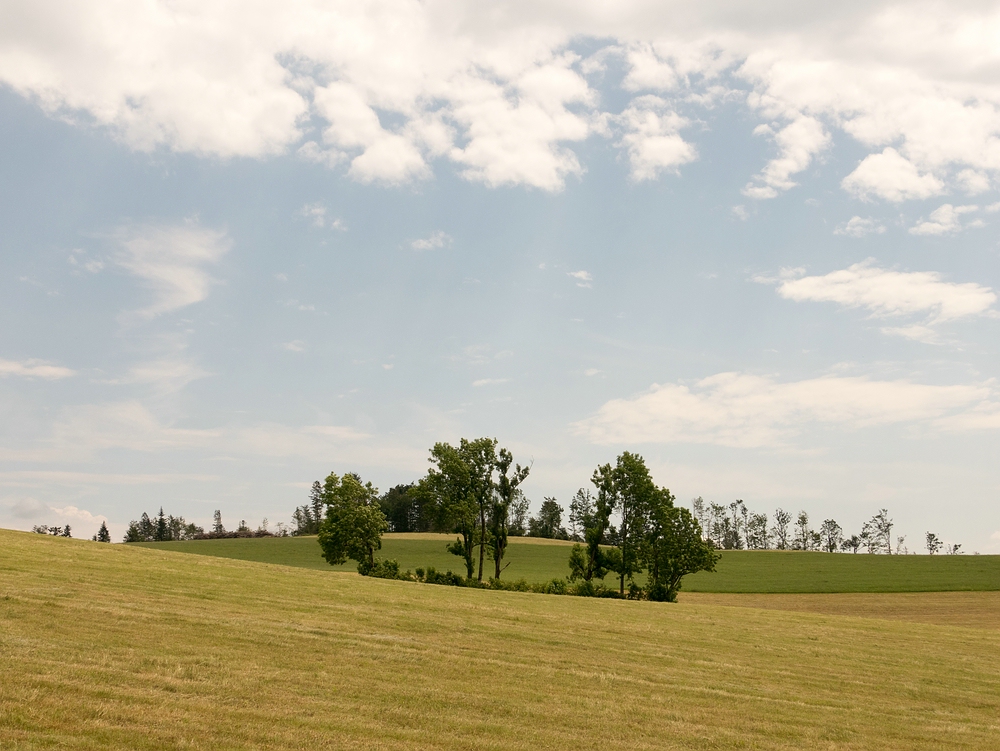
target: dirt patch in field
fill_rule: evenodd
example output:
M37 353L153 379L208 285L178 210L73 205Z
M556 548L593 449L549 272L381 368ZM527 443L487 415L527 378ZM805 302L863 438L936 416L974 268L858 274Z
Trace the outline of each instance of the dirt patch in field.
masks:
M741 594L682 592L679 599L682 603L730 606L897 620L934 624L1000 630L1000 592L862 593L820 594Z

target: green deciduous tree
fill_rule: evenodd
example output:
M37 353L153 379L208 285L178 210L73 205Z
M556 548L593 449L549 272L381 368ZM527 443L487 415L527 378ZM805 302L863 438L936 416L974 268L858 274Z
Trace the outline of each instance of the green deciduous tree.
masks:
M341 477L332 472L324 481L322 498L326 511L324 520L320 527L318 537L323 556L331 565L339 565L350 559L357 561L359 573L366 574L376 566L375 552L381 548L381 536L389 527L378 503L378 490L370 482L364 483L358 475L350 473Z
M658 601L675 601L683 576L700 571L714 571L715 565L720 556L714 552L713 546L703 539L701 527L691 512L684 508L674 506L674 498L667 488L658 488L650 496L647 507L648 521L642 553L648 574L647 598Z
M529 536L550 539L568 539L568 534L562 526L562 516L563 510L554 497L545 497L539 511L538 516L529 520Z
M497 477L494 488L492 507L489 516L489 535L490 551L495 570L494 578L500 579L503 568L502 563L507 548L510 524L510 513L519 496L519 487L527 477L530 471L530 466L524 467L514 463L512 454L505 448L501 448L496 454L495 466Z
M431 450L429 460L433 465L426 476L421 479L414 491L433 513L439 528L456 532L460 537L447 548L450 552L463 558L468 578L472 578L475 569L474 558L475 546L480 546L479 579L482 578L487 531L486 517L492 503L494 486L492 477L496 462L496 439L482 438L471 441L463 438L458 447L445 443L437 443Z

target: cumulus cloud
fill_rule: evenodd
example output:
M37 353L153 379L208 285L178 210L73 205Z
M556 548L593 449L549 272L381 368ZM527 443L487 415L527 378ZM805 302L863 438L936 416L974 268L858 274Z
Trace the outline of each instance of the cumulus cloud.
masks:
M839 226L834 230L834 234L847 236L856 238L860 238L872 234L882 234L886 231L886 227L873 218L863 218L859 216L854 216L845 223Z
M449 235L442 231L435 231L428 237L415 240L411 242L411 247L416 250L429 250L441 248L451 244L452 239Z
M579 271L567 272L567 275L575 279L578 287L584 288L588 288L592 287L593 277L590 272L583 270L577 270Z
M978 206L973 205L955 206L948 204L944 204L930 214L929 220L920 222L909 229L910 234L921 235L940 235L953 233L961 231L963 227L961 220L962 215L978 211Z
M896 202L913 199L924 199L944 192L944 184L932 174L921 174L916 166L893 148L889 147L880 153L867 156L852 173L843 179L842 188L862 199L877 197Z
M115 259L118 265L142 280L153 293L155 298L152 304L137 312L140 317L151 318L207 299L213 281L206 267L218 262L232 246L226 232L201 227L196 223L190 222L179 225L136 225L121 227L114 235L121 249Z
M780 191L788 190L796 185L790 176L806 170L815 155L830 145L831 139L820 122L812 117L798 116L788 125L776 132L769 126L758 126L755 132L772 136L779 149L779 156L769 162L761 173L754 178L742 191L748 197L759 199L767 199L776 197Z
M38 378L45 380L57 380L70 377L77 373L73 370L65 367L54 365L43 360L31 359L20 361L13 361L0 359L0 378L12 375L31 379Z
M926 325L933 325L962 318L989 314L998 297L991 288L974 283L956 283L944 281L939 272L905 272L879 268L871 258L842 270L831 272L826 275L784 279L778 283L777 293L784 298L795 301L833 302L845 307L867 309L873 317L884 318L920 314L927 315Z
M676 172L679 166L695 160L697 155L696 149L679 135L679 131L688 124L687 119L672 111L669 104L658 96L649 95L636 98L632 103L617 119L624 132L618 144L627 150L633 181L655 180L663 170Z
M596 444L677 443L711 444L743 448L784 446L806 429L820 424L854 430L872 426L933 421L961 416L974 409L990 409L998 407L987 385L936 386L902 380L880 381L862 377L831 376L784 383L773 378L729 371L706 378L691 386L680 384L654 384L649 390L631 398L610 400L593 416L573 425L578 434ZM966 425L968 429L987 427L991 425ZM950 427L961 428L961 422L952 422Z
M608 4L500 1L487 12L460 1L356 3L309 0L290 6L269 0L247 6L220 2L147 3L39 0L6 6L0 14L0 80L56 117L109 128L122 142L140 151L159 148L220 157L263 157L295 151L364 182L395 184L430 177L435 160L450 160L466 178L493 186L523 185L555 192L585 171L574 148L592 135L616 136L637 180L647 180L696 158L695 146L678 135L686 120L725 97L740 96L760 115L779 152L746 187L748 195L764 199L788 188L838 134L846 134L871 152L842 183L856 196L897 201L926 198L954 188L972 194L987 190L1000 169L1000 92L994 85L1000 16L991 5L912 4L889 0L816 7L800 13L753 3L703 4L685 9L633 0ZM598 92L594 83L612 55L624 63L621 109L605 112L601 102L620 101L619 92ZM594 50L585 59L575 52L579 40Z

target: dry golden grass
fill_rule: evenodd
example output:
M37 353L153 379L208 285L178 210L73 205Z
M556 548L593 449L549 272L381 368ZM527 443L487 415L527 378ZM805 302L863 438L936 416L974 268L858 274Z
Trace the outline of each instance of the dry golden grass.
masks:
M691 604L714 605L861 617L976 628L1000 629L1000 592L930 592L926 593L853 593L831 594L771 594L681 593L682 602Z
M4 748L255 749L854 749L997 749L1000 724L1000 631L686 603L670 605L462 589L366 579L354 575L0 531L0 743Z

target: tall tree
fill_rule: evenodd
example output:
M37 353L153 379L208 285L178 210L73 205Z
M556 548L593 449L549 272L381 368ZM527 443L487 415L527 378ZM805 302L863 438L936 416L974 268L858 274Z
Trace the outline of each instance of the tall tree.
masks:
M325 515L324 504L323 485L317 480L313 482L310 491L310 515L313 527L309 534L317 534L319 526L322 522Z
M837 551L843 540L843 531L840 525L834 519L828 519L823 521L820 531L822 542L822 546L825 551L832 553Z
M534 537L552 539L564 539L569 537L566 531L561 525L563 509L554 497L545 497L541 505L538 516L529 520L529 536Z
M753 549L768 549L770 545L768 529L768 516L763 513L755 513L751 515L747 524L747 547Z
M703 539L703 534L699 524L691 512L684 508L673 506L674 496L665 488L657 488L648 501L648 522L643 555L648 572L647 596L652 600L674 602L680 588L683 576L700 571L713 571L720 556L715 553L711 543Z
M610 520L616 504L616 494L612 468L609 463L596 468L591 480L597 492L594 498L593 511L590 521L590 526L585 527L584 536L585 548L578 544L572 548L569 563L571 581L580 578L589 582L595 578L603 579L607 572L610 561L608 555L602 548L611 527Z
M326 509L325 519L319 530L318 540L324 557L331 565L339 565L350 559L357 560L359 573L368 574L375 566L375 552L381 548L381 535L389 528L378 502L378 490L369 482L363 482L358 475L350 473L340 477L332 472L324 481L322 498Z
M528 529L528 514L530 507L530 501L520 489L516 489L510 508L509 536L526 536Z
M808 514L804 511L800 511L797 517L795 525L795 533L793 545L793 549L804 550L809 550L812 546L812 539L813 535L810 527Z
M935 534L928 531L926 534L926 547L930 555L933 555L939 552L943 548L944 542Z
M893 520L889 517L887 509L883 508L872 518L871 522L874 535L878 543L879 548L884 549L886 554L892 554L892 528L894 525Z
M507 548L510 522L510 510L518 497L519 487L529 475L531 465L524 467L514 463L512 453L505 448L501 448L496 454L496 471L497 477L494 490L492 507L489 517L489 536L491 556L495 565L494 578L500 579L503 568L502 563Z
M463 558L468 578L472 578L475 567L473 556L476 546L480 547L479 577L481 581L486 538L486 514L492 499L494 486L492 475L495 465L496 439L483 438L470 441L463 438L457 448L446 443L438 443L431 449L429 461L433 464L426 476L419 482L415 491L434 512L439 527L457 532L460 537L448 547L448 551Z
M169 530L166 516L164 512L162 505L156 518L154 536L154 541L166 541L170 540Z
M96 541L100 542L111 543L111 538L110 533L107 527L106 522L102 521L101 527L99 529L96 535Z
M775 541L775 548L781 550L785 550L789 548L788 531L788 526L792 518L792 514L778 507L774 514L774 526L771 531Z
M584 488L580 488L570 501L569 514L569 520L571 539L578 542L582 542L585 529L593 524L594 506L594 500L590 491Z
M222 523L221 510L215 510L213 516L213 522L212 533L219 535L227 533Z

